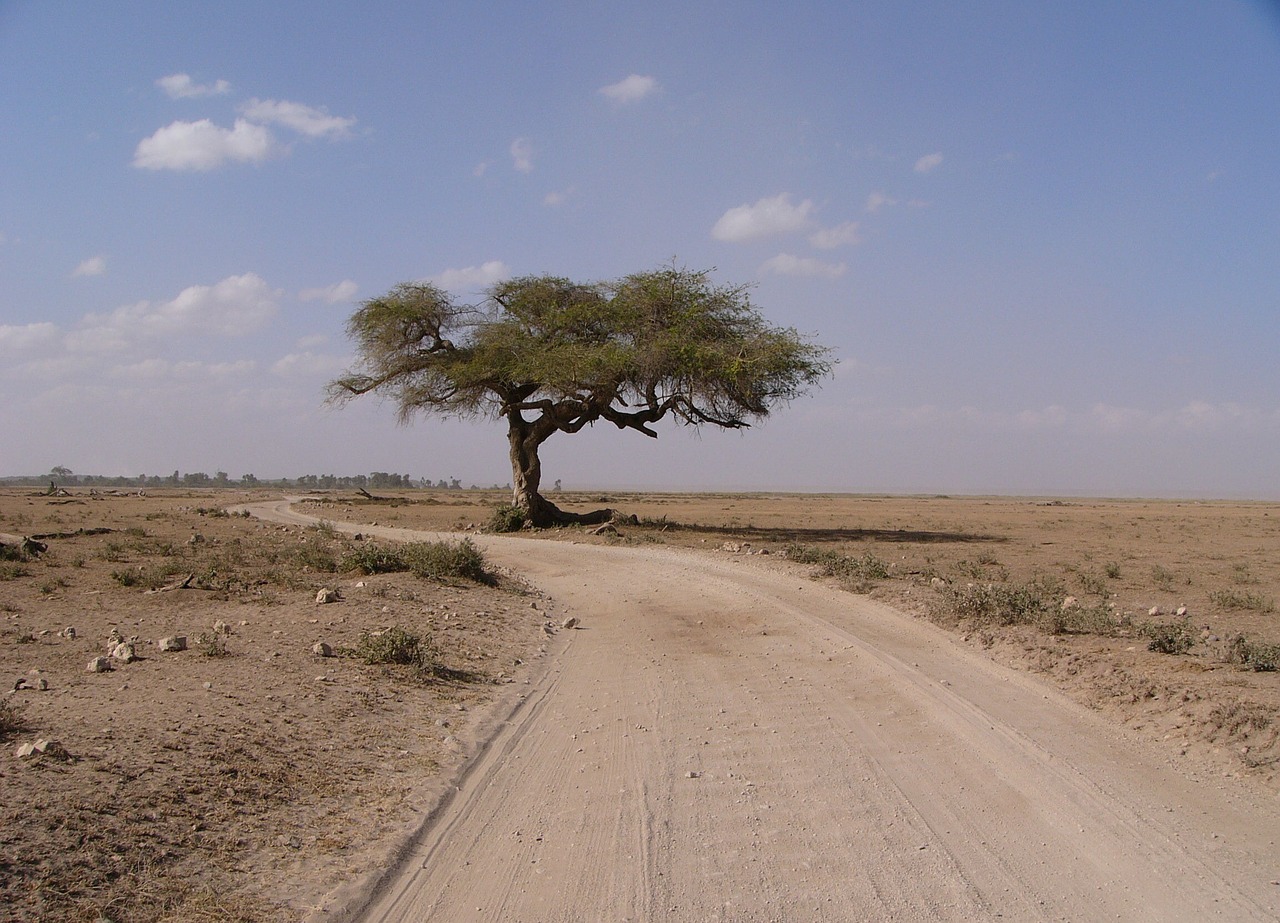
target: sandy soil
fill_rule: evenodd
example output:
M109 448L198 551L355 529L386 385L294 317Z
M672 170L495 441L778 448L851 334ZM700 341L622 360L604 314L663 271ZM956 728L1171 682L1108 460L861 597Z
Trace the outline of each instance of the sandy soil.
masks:
M27 534L94 526L117 532L52 539L46 557L0 583L6 622L0 664L28 680L15 694L29 727L7 737L0 762L5 919L365 919L369 920L788 919L1271 919L1276 918L1275 676L1225 663L1210 636L1274 637L1274 612L1213 606L1226 588L1260 601L1275 593L1275 506L701 496L623 498L646 522L611 535L543 533L562 542L477 535L489 558L525 582L442 587L397 574L371 577L306 570L319 547L341 547L340 520L361 531L458 528L484 520L494 498L441 493L430 502L362 505L346 497L298 505L326 528L282 527L216 514L231 497L2 499L0 529ZM976 628L946 617L938 585L1001 569L1011 582L1051 571L1069 591L1105 590L1119 612L1185 604L1211 630L1186 657L1151 654L1135 636L1049 635L1026 626ZM426 683L388 668L311 654L315 641L350 645L362 630L402 624L443 639L451 680ZM150 641L178 628L190 634L220 618L231 625L226 655L151 653L106 675L82 672L113 625ZM894 572L859 596L780 559L792 540L885 556ZM145 572L161 559L201 573L191 588L149 594L112 576L124 564ZM15 743L55 735L72 758L18 759ZM317 607L316 588L339 585L342 601ZM579 628L543 630L572 614ZM930 614L955 632L903 613ZM56 633L78 621L76 640Z

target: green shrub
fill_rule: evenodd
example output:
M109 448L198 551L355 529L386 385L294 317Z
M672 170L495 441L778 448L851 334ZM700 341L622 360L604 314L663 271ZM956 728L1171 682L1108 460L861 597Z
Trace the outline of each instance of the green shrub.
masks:
M512 505L502 505L495 509L484 530L493 533L506 533L517 532L524 528L528 520L527 513L523 508Z
M1257 672L1276 672L1280 667L1280 644L1273 644L1254 642L1241 635L1232 639L1228 647L1227 661L1250 667Z
M422 542L406 544L403 549L404 558L411 573L420 578L440 580L463 579L482 583L491 581L483 554L468 538L458 542Z
M0 740L12 734L18 733L27 729L28 725L23 712L22 706L15 704L8 699L0 699Z
M857 558L829 549L824 549L792 542L783 549L787 559L800 563L817 565L819 569L819 575L835 577L849 584L862 587L876 580L888 579L889 575L888 566L869 552Z
M1042 620L1048 609L1040 588L1035 585L988 584L980 585L975 584L951 589L951 606L956 615L979 622L1007 625L1038 623Z
M306 544L296 548L293 553L293 561L297 565L315 572L328 573L333 573L337 571L339 566L334 556L328 549L316 544Z
M1185 655L1193 646L1195 642L1188 621L1170 623L1162 623L1150 622L1142 624L1139 628L1140 632L1149 639L1148 650L1171 655Z
M340 566L343 571L358 571L367 575L383 573L403 572L409 568L401 549L380 546L372 543L365 543L348 550L342 558Z
M1220 608L1230 610L1250 610L1262 613L1273 613L1276 607L1274 600L1261 594L1227 589L1210 592L1210 601Z
M437 652L430 640L397 626L382 632L362 634L354 648L344 652L369 665L401 665L413 667L419 670L434 670L437 664Z

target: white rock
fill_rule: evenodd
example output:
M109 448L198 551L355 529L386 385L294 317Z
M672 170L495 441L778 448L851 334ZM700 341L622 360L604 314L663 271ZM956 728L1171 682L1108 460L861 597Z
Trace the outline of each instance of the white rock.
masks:
M184 636L169 636L158 640L157 646L161 652L175 652L187 650L187 638Z
M578 627L579 623L579 619L576 617L567 617L561 624L562 629L572 629Z
M313 646L312 651L314 655L325 658L333 657L334 653L333 648L328 644L324 642L318 642Z
M131 663L138 659L134 645L132 642L125 641L118 644L114 647L111 653L111 657L124 663Z
M112 668L110 661L107 657L100 656L92 659L87 666L86 671L93 673L101 673L110 671Z
M1184 605L1180 605L1176 611L1176 615L1180 617L1186 617L1188 614L1188 608Z
M1162 610L1160 606L1156 605L1151 607L1148 611L1148 615L1152 617L1158 616L1162 614Z
M1065 611L1079 607L1079 601L1075 596L1070 595L1065 597L1061 605L1061 609Z
M339 595L336 590L329 588L323 588L317 594L315 600L316 604L327 604L335 602L339 599Z

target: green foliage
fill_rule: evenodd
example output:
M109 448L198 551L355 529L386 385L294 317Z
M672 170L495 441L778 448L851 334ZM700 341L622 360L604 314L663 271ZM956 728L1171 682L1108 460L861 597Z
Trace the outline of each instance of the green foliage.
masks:
M950 592L952 611L959 617L982 623L991 623L1003 625L1034 624L1042 621L1049 609L1042 588L1034 584L1021 585L1002 583L988 584L975 584L952 588Z
M1105 566L1105 573L1108 578L1113 579L1120 578L1121 570L1119 563L1113 561L1107 563Z
M1275 602L1272 598L1256 593L1228 589L1210 592L1210 599L1212 603L1222 609L1235 610L1250 610L1265 614L1272 613L1276 610Z
M1241 634L1232 639L1228 647L1226 660L1246 666L1257 672L1276 672L1280 667L1280 644L1270 644L1251 641Z
M367 575L383 573L403 572L408 569L404 556L398 548L385 547L370 542L355 546L347 551L341 559L340 569L344 571L357 571Z
M860 557L854 557L835 551L797 543L790 543L783 550L788 559L801 563L817 565L821 576L831 576L855 587L864 588L876 580L888 579L889 575L888 566L869 552Z
M1148 650L1160 653L1175 655L1186 654L1194 645L1195 641L1188 622L1184 621L1169 623L1148 622L1139 626L1139 631L1149 639Z
M815 387L832 370L830 352L791 329L770 326L750 301L746 287L715 285L708 274L670 266L608 282L581 283L554 276L526 276L493 284L481 306L456 305L448 293L429 283L402 283L380 297L366 301L349 319L346 330L357 346L358 366L329 384L330 401L339 402L375 392L395 402L402 423L420 413L442 417L506 419L511 437L514 484L526 483L537 468L538 447L555 432L575 433L599 420L656 437L653 424L669 417L684 424L742 428ZM550 519L548 506L529 504L536 520Z
M1 698L0 703L0 740L12 735L24 731L29 727L22 707L6 698Z
M30 559L23 548L20 544L0 544L0 562L25 562Z
M16 579L28 575L29 571L23 564L11 561L0 562L0 581L4 581Z
M435 670L439 661L437 651L430 640L397 626L381 632L362 634L354 648L343 652L369 665L400 665L409 666L421 671Z
M501 505L495 509L484 529L491 533L506 533L517 532L524 528L527 522L527 512L521 507L513 505Z
M222 632L216 631L203 632L194 638L194 649L206 657L215 658L227 657L231 654L227 646L226 637Z
M355 570L368 574L399 572L408 571L419 578L443 581L462 579L478 582L488 582L490 578L483 555L473 543L465 539L460 542L422 542L408 543L397 548L386 548L369 543L352 549L342 560L343 570Z
M482 552L467 538L459 542L422 542L406 544L403 549L404 558L410 572L421 578L443 581L462 579L480 583L489 582L491 578Z

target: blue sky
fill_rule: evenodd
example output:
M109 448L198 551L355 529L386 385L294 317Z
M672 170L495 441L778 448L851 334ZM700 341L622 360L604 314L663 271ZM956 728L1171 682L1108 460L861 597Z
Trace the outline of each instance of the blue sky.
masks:
M78 472L127 475L216 470L267 477L393 471L490 485L510 480L501 425L394 421L394 409L369 398L336 411L323 405L323 386L353 359L342 326L356 305L404 280L432 279L468 298L499 277L547 272L591 281L676 262L746 284L766 316L831 346L841 363L824 388L743 434L664 428L658 441L605 428L545 444L544 477L575 487L1280 497L1280 8L1265 2L912 3L92 3L0 1L0 461L0 474L37 474L59 464Z

